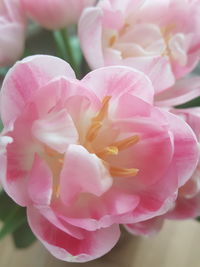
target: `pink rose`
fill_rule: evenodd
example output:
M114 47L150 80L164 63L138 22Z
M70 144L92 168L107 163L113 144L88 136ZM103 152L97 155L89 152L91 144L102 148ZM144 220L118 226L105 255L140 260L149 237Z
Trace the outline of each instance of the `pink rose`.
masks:
M153 106L154 90L150 81L144 74L131 68L115 66L98 69L88 74L80 81L76 79L73 71L67 63L57 58L49 56L34 56L17 63L9 72L5 78L1 92L0 105L1 116L4 127L0 140L0 151L1 181L6 192L19 204L27 207L28 219L32 230L52 254L62 260L84 262L101 256L111 249L119 238L119 224L129 224L147 220L165 213L171 208L177 195L178 188L186 183L196 167L199 155L195 135L186 122L177 116Z
M22 4L24 10L31 18L39 23L44 27L48 28L49 29L57 29L62 28L70 24L76 24L84 8L93 5L95 2L95 0L19 0L23 3Z
M85 56L91 68L93 69L104 66L113 65L125 65L136 68L143 71L151 77L158 73L155 71L149 71L158 60L163 67L163 71L160 75L160 82L156 82L154 86L157 92L173 85L175 79L182 77L192 70L198 62L200 53L200 0L194 0L127 0L123 1L119 0L103 0L95 7L86 9L83 13L79 22L79 34L82 48ZM162 83L165 78L168 82L167 87Z
M195 218L200 216L200 162L199 162L194 172L188 181L184 185L179 188L178 192L178 196L171 209L165 214L161 216L156 217L152 219L141 222L134 224L130 224L125 226L127 230L131 233L135 235L148 235L146 236L152 235L159 231L161 228L165 219L188 219ZM200 142L200 109L198 106L197 108L181 109L173 109L170 111L179 116L189 124L192 128L199 142Z
M23 52L25 39L25 23L23 13L19 4L18 0L1 0L0 3L0 67L8 65L13 63L17 60L19 59Z

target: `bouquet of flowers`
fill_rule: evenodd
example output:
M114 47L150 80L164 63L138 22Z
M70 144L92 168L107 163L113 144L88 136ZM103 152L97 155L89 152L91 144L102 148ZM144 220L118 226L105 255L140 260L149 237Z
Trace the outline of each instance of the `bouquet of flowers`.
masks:
M0 114L3 128L0 135L0 181L2 189L0 193L0 238L12 233L16 245L24 248L34 241L36 236L52 254L60 260L78 262L90 261L107 253L119 241L121 225L134 235L152 235L160 230L165 219L194 219L200 217L200 174L199 155L200 121L200 81L198 66L200 55L200 0L42 0L1 0L0 5L0 70L2 82L0 96Z

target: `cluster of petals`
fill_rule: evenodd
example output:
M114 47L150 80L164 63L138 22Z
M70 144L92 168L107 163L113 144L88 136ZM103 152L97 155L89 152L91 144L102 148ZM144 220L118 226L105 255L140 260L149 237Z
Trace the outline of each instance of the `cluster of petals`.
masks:
M174 204L179 188L183 186L192 175L197 165L199 156L197 138L188 124L180 117L153 105L154 89L149 78L142 73L129 67L117 66L104 67L93 71L88 74L80 81L76 79L73 71L69 65L60 59L49 56L33 56L16 63L6 76L2 87L0 99L0 112L4 127L0 140L0 158L1 174L0 179L5 191L20 205L27 207L28 220L33 232L52 254L61 260L83 262L102 256L109 251L116 243L120 235L119 224L125 224L127 228L132 224L141 222L166 213Z
M13 63L22 55L24 47L25 33L25 20L22 9L21 8L20 2L17 0L1 0L0 3L0 67L8 65Z
M131 233L135 235L145 235L147 236L156 234L161 228L166 218L167 219L174 220L172 219L181 220L195 218L200 216L200 161L197 166L189 180L182 186L179 189L177 198L173 205L167 213L145 221L134 224L130 224L125 227ZM198 142L200 142L200 110L199 106L194 108L184 109L171 109L170 112L179 116L184 120L190 125L194 132L197 138Z
M162 84L163 79L168 81L168 87L172 86L175 80L184 76L192 70L196 65L199 59L200 51L200 0L194 0L127 0L123 1L119 0L101 0L97 6L86 9L83 13L79 22L79 34L82 48L85 56L91 68L93 69L104 66L113 65L124 65L139 69L147 74L153 80L158 73L153 67L155 63L161 64L163 70L160 74L160 83L153 84L157 92L165 89Z
M67 26L68 25L77 23L82 11L86 7L91 6L95 4L95 0L39 0L20 0L22 4L22 7L25 13L31 18L40 24L44 27L50 29L59 29Z

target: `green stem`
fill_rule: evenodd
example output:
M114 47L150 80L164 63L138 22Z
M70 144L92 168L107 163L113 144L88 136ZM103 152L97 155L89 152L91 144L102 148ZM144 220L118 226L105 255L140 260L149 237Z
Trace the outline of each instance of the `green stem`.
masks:
M60 31L53 31L52 33L54 38L57 50L57 55L61 58L67 61L68 59L65 48L65 44L64 43L63 38Z
M61 29L60 32L62 36L66 51L67 52L68 60L71 66L75 72L78 78L79 76L80 78L80 70L78 65L75 59L74 54L74 53L70 40L67 29L65 28L63 29Z

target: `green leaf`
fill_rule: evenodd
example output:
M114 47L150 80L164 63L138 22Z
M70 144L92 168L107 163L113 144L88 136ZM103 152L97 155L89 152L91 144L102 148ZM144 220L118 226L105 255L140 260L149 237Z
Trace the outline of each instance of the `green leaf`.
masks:
M9 210L9 212L7 216L4 221L3 225L0 230L0 239L3 239L6 235L11 233L13 232L19 227L26 221L26 216L25 209L17 206L13 209Z
M195 220L199 222L200 222L200 216L198 217L196 217Z
M13 202L11 198L2 190L0 193L0 219L1 221L5 221L6 217L8 216L9 212L16 208L17 205Z
M26 209L15 204L7 195L4 191L1 191L0 194L0 219L3 223L2 227L0 229L0 239L4 238L7 234L9 234L13 232L19 227L26 221Z
M25 248L31 245L36 241L36 237L35 237L30 229L29 224L28 226L27 220L25 223L21 224L21 226L16 229L12 234L14 243L17 248Z
M0 76L4 77L8 71L9 69L9 67L1 67L0 70Z
M195 107L200 106L200 97L198 97L188 102L178 106L175 107L177 108L181 108L179 109L186 108Z
M1 132L3 128L3 124L1 120L0 121L0 130Z

